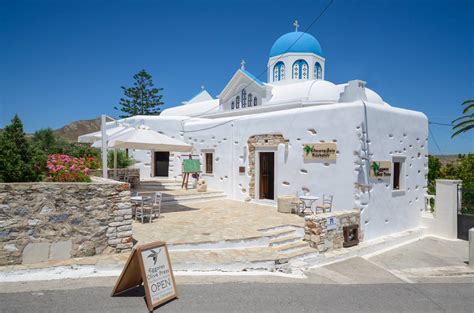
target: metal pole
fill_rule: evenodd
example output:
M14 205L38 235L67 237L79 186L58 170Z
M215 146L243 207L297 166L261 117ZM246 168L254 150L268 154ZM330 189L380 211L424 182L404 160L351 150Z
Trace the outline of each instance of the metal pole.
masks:
M101 133L102 145L101 149L102 157L102 174L103 178L108 178L107 154L107 144L106 123L106 115L102 114L101 117Z
M113 152L114 150L114 179L117 180L117 149L114 148Z

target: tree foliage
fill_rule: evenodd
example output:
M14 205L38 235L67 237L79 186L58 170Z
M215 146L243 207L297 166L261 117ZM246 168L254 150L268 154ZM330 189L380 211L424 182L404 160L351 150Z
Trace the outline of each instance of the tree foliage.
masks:
M463 110L464 115L452 121L453 124L456 123L452 128L454 132L451 137L453 138L454 137L460 134L468 131L474 128L474 113L470 113L468 112L473 111L474 107L474 100L465 100L462 105L465 106Z
M134 160L127 155L126 151L122 150L117 150L117 168L126 168L133 164ZM114 164L114 152L109 150L108 155L108 166L109 168L113 168Z
M7 125L0 136L0 181L5 182L18 182L37 181L41 179L41 156L37 154L37 150L31 147L26 137L23 129L23 125L18 115L15 115L11 121L11 124Z
M152 80L152 76L144 70L142 70L133 76L134 82L132 87L121 87L124 93L124 98L121 98L119 104L122 107L113 107L117 110L119 110L124 113L119 117L124 118L137 115L159 115L161 111L160 107L164 104L161 100L163 96L159 94L164 88L155 88Z

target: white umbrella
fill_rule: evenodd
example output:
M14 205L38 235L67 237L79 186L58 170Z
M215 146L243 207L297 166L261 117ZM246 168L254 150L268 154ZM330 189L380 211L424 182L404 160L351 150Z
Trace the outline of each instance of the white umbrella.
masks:
M112 137L113 136L120 135L133 130L133 128L131 127L119 126L111 128L110 128L106 130L106 134L108 138ZM97 131L92 133L83 135L78 137L78 141L81 142L93 143L94 142L101 139L102 135L101 131ZM100 143L98 146L94 145L96 147L100 147Z
M107 148L124 149L130 149L147 150L162 151L185 152L189 152L192 150L192 146L184 142L159 133L148 128L142 126L138 128L132 128L132 131L127 131L109 138ZM101 141L97 141L92 145L96 147L101 147Z

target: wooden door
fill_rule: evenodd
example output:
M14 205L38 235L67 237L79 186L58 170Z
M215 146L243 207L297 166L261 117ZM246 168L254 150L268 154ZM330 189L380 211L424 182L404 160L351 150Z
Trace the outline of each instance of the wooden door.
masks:
M274 200L274 152L260 152L259 155L259 193L260 199L269 199Z
M155 152L154 157L155 168L154 173L155 171L154 176L168 177L169 165L169 152Z

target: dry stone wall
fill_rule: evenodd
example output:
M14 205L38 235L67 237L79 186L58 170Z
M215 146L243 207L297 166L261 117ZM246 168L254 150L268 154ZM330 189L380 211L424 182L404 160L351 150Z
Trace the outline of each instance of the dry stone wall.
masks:
M129 184L116 182L93 177L93 183L0 183L0 265L27 263L74 257L90 256L97 254L121 252L132 248L132 215Z
M344 241L343 227L356 224L359 225L358 231L359 233L359 241L363 240L363 233L360 224L360 212L357 210L353 210L349 211L331 212L307 216L305 218L305 235L304 239L309 242L310 246L316 249L320 252L325 252L342 248ZM328 218L334 217L336 221L336 225L334 229L328 229Z

